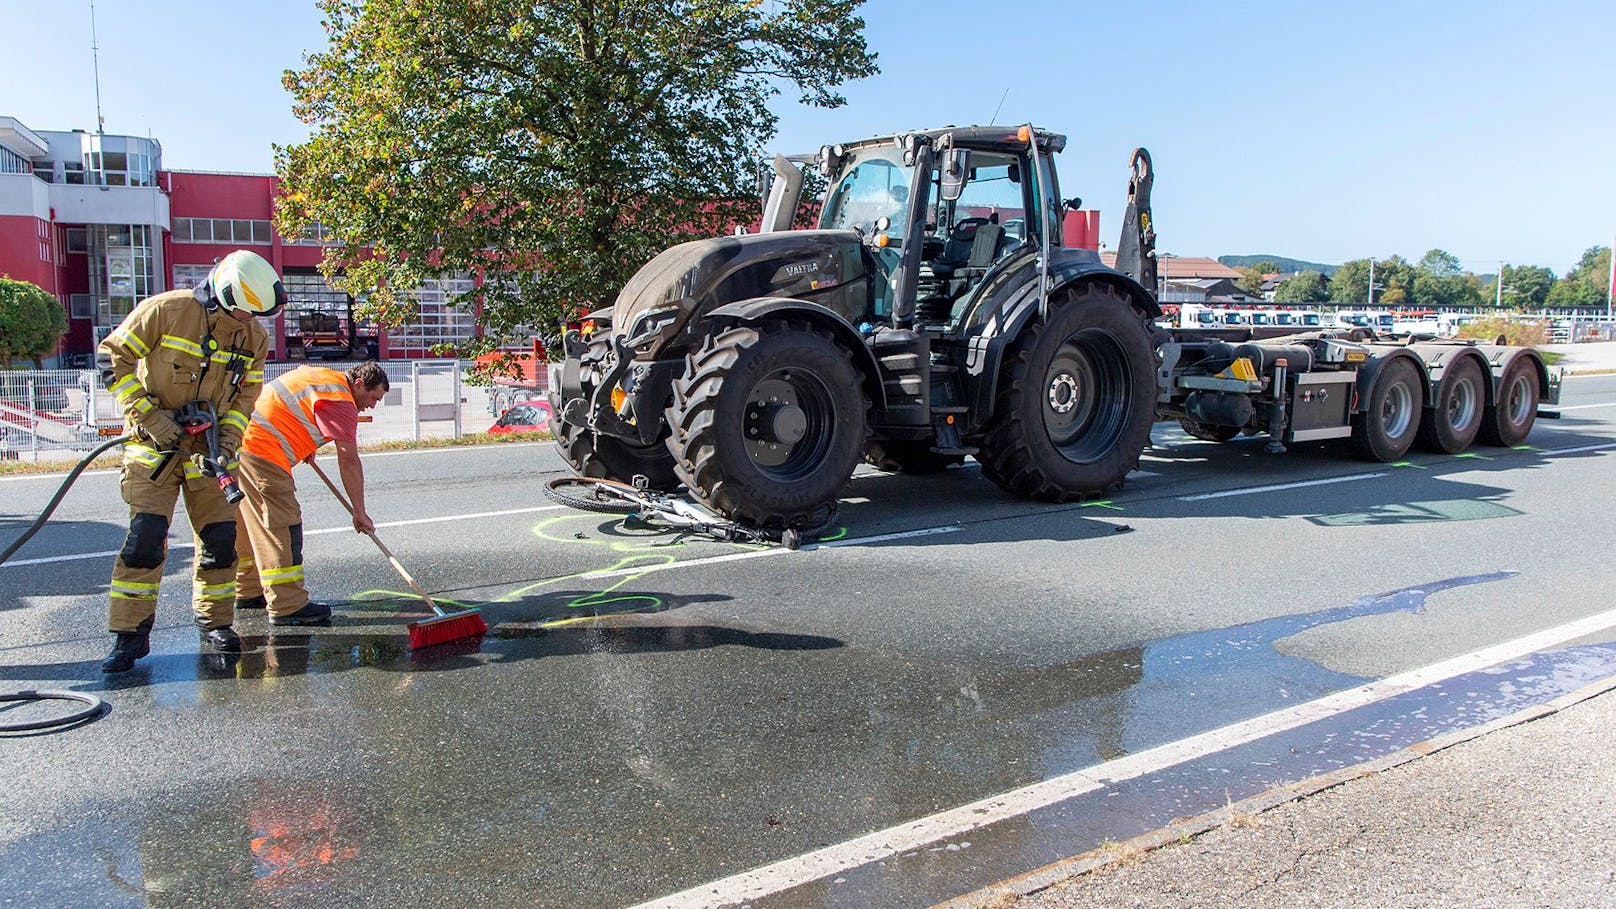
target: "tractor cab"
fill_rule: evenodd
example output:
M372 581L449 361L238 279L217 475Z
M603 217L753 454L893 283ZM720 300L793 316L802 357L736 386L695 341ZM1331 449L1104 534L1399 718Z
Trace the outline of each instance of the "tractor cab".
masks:
M815 162L830 184L817 221L820 229L857 231L870 251L875 273L869 321L939 330L957 322L972 296L995 267L1046 241L1059 245L1059 218L1052 201L1058 197L1047 155L1064 147L1064 137L1038 131L1037 149L1023 137L1024 128L972 127L887 137L822 148Z

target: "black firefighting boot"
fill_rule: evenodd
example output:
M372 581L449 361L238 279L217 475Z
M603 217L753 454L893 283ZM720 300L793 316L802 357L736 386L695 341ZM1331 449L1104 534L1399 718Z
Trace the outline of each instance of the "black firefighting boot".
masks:
M215 650L222 652L239 652L242 648L241 638L229 624L215 627L199 627L201 643L212 646Z
M103 672L108 674L128 671L132 669L136 660L148 655L150 651L149 634L155 620L149 617L141 622L133 632L115 632L115 641L113 647L101 665Z

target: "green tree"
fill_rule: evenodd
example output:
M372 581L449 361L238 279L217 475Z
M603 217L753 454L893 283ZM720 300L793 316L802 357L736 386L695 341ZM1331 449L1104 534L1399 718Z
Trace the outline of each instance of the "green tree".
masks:
M36 369L41 368L41 358L55 353L67 328L67 320L61 304L54 296L32 283L0 276L0 361L9 367L16 358L29 358Z
M1504 307L1521 311L1537 310L1544 307L1556 281L1554 274L1549 269L1538 266L1510 266L1506 264L1500 269L1503 284L1502 303Z
M1611 247L1595 247L1587 248L1578 264L1551 288L1545 302L1550 307L1604 307L1608 305L1609 281L1611 262Z
M1459 260L1445 250L1433 249L1425 254L1415 268L1411 297L1414 304L1427 307L1479 305L1480 300L1480 284L1475 278L1464 271Z
M1262 295L1262 286L1264 282L1264 273L1255 266L1249 267L1237 267L1236 270L1242 275L1235 283L1237 288L1247 295L1260 299Z
M407 292L433 277L484 273L485 285L454 300L457 306L481 301L482 349L610 302L635 269L667 246L758 217L754 168L777 123L766 102L788 87L810 106L838 107L842 82L877 72L856 11L864 0L548 0L319 0L329 44L283 78L298 116L315 129L308 142L276 150L283 193L276 224L291 237L318 221L340 244L327 249L322 270L342 288L365 298L364 314L390 325L409 317L415 305Z
M1399 256L1394 255L1383 259L1376 259L1374 263L1374 278L1376 286L1373 301L1377 304L1396 305L1406 301L1416 276L1416 269ZM1369 288L1370 259L1360 259L1347 262L1338 268L1329 283L1330 301L1342 305L1362 305L1368 302Z
M1282 282L1276 291L1275 302L1296 303L1322 302L1329 299L1329 288L1322 274L1316 271L1308 270Z

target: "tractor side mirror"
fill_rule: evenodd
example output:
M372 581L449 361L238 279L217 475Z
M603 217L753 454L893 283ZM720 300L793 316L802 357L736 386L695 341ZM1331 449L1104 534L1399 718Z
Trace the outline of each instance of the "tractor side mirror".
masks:
M1071 211L1079 211L1082 207L1082 200L1079 196L1064 200L1064 208Z
M970 164L970 149L957 148L949 151L944 158L940 194L942 200L951 202L959 199L971 173Z

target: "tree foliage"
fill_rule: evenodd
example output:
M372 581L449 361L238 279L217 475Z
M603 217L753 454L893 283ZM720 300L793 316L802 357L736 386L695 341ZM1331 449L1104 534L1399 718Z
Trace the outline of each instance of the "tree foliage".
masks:
M67 328L67 319L60 302L48 292L29 282L0 277L0 362L8 366L17 358L29 358L36 369L41 367L41 358L55 353Z
M1240 266L1235 269L1242 275L1235 283L1237 288L1242 292L1254 298L1261 298L1263 293L1263 285L1265 281L1264 272L1257 267L1249 266Z
M1329 288L1322 274L1315 271L1305 271L1282 282L1276 291L1275 302L1296 303L1322 302L1329 299Z
M1408 300L1411 288L1417 276L1416 269L1399 256L1395 255L1374 261L1375 304L1400 305ZM1329 284L1329 301L1342 305L1364 305L1369 299L1370 259L1357 259L1343 264L1332 277Z
M1546 305L1552 287L1556 282L1553 272L1542 266L1511 266L1506 264L1501 268L1502 292L1502 305L1506 308L1517 310L1537 310Z
M1611 248L1595 246L1587 249L1576 266L1550 288L1545 304L1552 307L1604 307L1609 305L1609 297L1611 258Z
M876 71L857 10L864 0L606 0L319 0L329 44L284 77L298 116L316 128L308 143L276 150L284 197L276 215L279 229L290 237L317 221L342 244L328 249L322 270L346 291L365 296L365 314L394 325L412 314L411 290L429 278L482 273L486 284L456 304L482 297L483 347L610 303L633 271L662 249L757 217L756 164L777 123L767 103L787 87L812 106L843 105L838 85Z
M1464 271L1458 258L1443 250L1431 249L1423 256L1415 269L1412 285L1411 303L1423 307L1460 306L1475 306L1481 303L1481 290L1479 280Z

